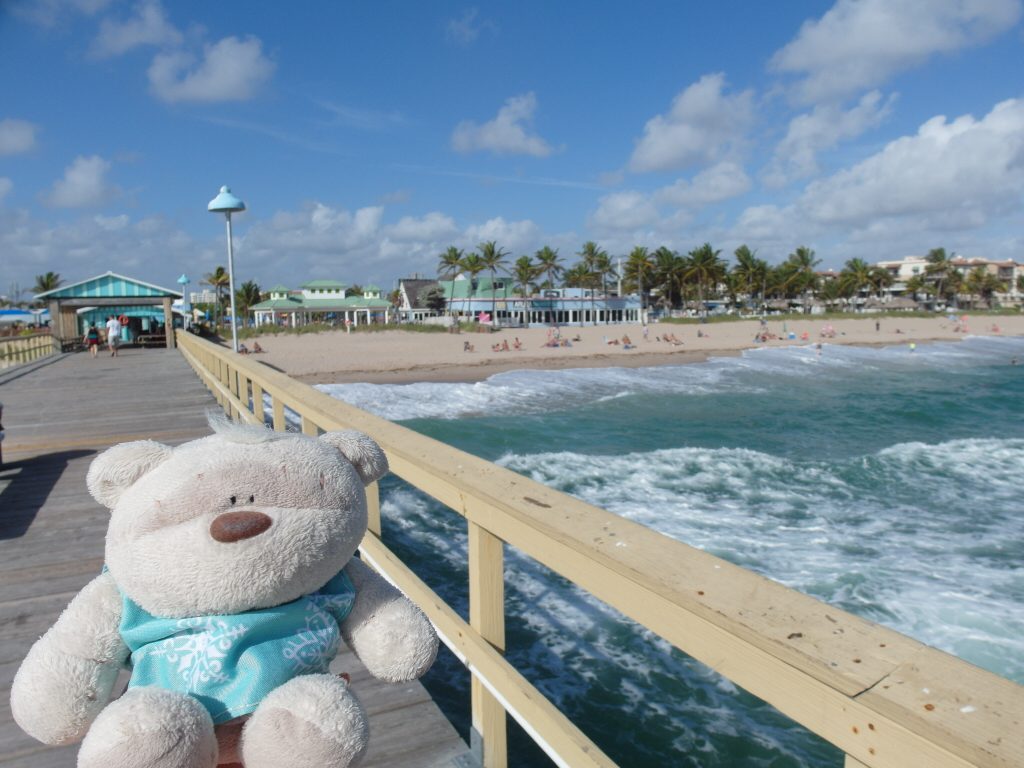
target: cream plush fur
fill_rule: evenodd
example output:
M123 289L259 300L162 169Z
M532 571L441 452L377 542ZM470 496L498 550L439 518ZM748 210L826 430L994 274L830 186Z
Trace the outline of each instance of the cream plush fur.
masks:
M155 617L173 619L237 613L282 605L317 591L344 568L357 591L353 608L341 625L341 635L374 676L393 682L415 679L429 669L437 650L437 635L424 615L387 582L353 556L367 526L365 486L387 473L387 459L373 440L358 432L331 432L316 438L221 423L213 435L174 448L147 440L122 444L101 453L91 464L86 482L93 496L112 510L105 551L107 568L77 595L51 629L31 647L12 684L11 705L15 720L28 734L50 745L84 741L78 757L81 768L210 768L218 762L218 746L210 713L192 696L155 687L134 687L111 703L117 673L129 662L129 651L119 632L124 594ZM222 760L242 760L247 768L355 765L367 749L368 730L363 710L345 682L325 673L298 676L272 690L244 724L240 750L220 756ZM260 520L259 531L228 541L212 533L225 514Z

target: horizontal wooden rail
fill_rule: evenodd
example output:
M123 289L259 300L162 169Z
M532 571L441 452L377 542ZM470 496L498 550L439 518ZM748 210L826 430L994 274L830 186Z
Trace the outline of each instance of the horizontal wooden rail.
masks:
M515 547L717 671L847 753L849 765L900 768L907 766L1024 766L1024 688L889 629L860 618L481 459L347 405L255 361L186 334L178 334L182 350L231 416L263 424L263 393L269 396L276 429L283 427L284 407L296 414L305 433L350 428L369 433L386 451L393 472L497 539ZM387 575L420 604L450 642L490 645L473 627L449 627L431 591L411 575L401 574L396 558L379 553L374 542L364 548ZM559 744L532 719L539 713L517 709L509 672L498 673L463 653L474 675L518 719L524 717L547 744ZM248 396L249 390L261 393L260 402ZM579 732L566 720L566 732ZM542 699L534 688L530 700Z
M0 339L0 369L9 368L41 358L55 354L60 351L60 342L48 333L39 333L26 336L5 337Z

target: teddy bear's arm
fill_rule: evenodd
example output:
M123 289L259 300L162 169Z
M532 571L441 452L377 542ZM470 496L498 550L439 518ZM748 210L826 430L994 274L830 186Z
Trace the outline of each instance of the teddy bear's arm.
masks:
M354 559L344 568L356 589L356 598L352 610L341 626L342 636L351 649L375 677L390 682L400 682L414 679L422 675L432 664L437 652L438 639L433 627L422 611L383 578L360 561Z
M66 744L81 741L91 723L108 702L119 671L127 660L128 650L119 634L122 605L121 595L111 574L103 573L85 586L71 602L54 624L32 647L15 676L11 692L11 706L14 719L26 733L47 744Z

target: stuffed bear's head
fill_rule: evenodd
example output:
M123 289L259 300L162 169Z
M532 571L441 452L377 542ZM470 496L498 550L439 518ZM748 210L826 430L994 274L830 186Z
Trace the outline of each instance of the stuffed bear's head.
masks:
M368 436L355 431L329 432L317 438L272 432L263 428L221 424L215 434L174 448L148 440L117 445L100 454L90 466L86 482L93 497L113 511L106 539L106 565L123 592L149 612L166 618L232 613L282 604L319 589L346 565L367 529L367 511L364 487L387 473L387 461L381 449Z

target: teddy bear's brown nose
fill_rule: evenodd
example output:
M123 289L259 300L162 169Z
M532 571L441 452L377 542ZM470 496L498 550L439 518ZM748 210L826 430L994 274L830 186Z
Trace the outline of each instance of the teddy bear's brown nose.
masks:
M254 511L234 511L218 515L212 522L210 528L211 535L216 541L224 543L232 543L256 536L271 527L272 519L263 513Z

